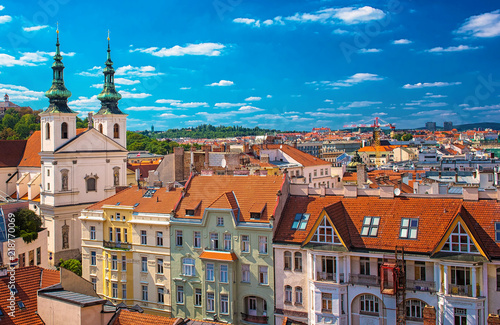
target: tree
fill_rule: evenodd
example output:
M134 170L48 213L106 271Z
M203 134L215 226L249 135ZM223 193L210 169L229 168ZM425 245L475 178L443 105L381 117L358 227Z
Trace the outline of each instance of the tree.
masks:
M408 133L406 134L404 134L401 139L404 141L410 141L413 137L413 135Z
M5 115L2 120L2 124L4 127L5 128L9 128L14 129L14 128L19 120L19 117L14 115L9 114L5 114Z
M41 229L42 223L41 218L37 214L30 210L25 208L26 209L20 209L14 212L15 218L15 238L19 237L23 238L24 242L29 243L37 239L38 237L38 233Z
M65 261L62 259L60 259L60 262L59 267L61 267L67 269L80 276L82 275L82 265L80 261L75 259L69 259Z

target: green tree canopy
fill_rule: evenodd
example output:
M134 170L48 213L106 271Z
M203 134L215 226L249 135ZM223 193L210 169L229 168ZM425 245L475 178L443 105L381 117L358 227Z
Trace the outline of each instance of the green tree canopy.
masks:
M14 212L15 218L15 237L21 237L26 243L30 243L38 238L38 233L42 228L42 221L40 217L34 212L26 208L24 209L20 209Z
M61 259L60 260L59 268L60 267L67 269L71 271L79 276L82 276L82 265L80 261L75 259L70 259L63 261L65 260Z

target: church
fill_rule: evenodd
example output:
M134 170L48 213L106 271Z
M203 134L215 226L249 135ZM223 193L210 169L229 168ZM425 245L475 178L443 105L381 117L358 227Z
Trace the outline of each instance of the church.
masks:
M44 94L49 100L49 107L40 114L40 131L35 132L28 140L21 161L18 166L18 179L16 183L16 197L29 199L31 209L41 216L44 228L48 230L48 252L49 265L57 265L60 259L81 258L81 226L78 218L81 210L114 194L116 187L126 185L127 169L126 128L127 116L117 107L121 96L116 90L114 82L114 71L108 36L107 58L104 70L104 86L98 98L101 102L101 108L96 114L89 114L88 128L77 129L76 124L77 113L68 106L68 99L72 94L64 85L64 67L60 50L59 31L57 31L56 50L52 66L53 74L52 87Z

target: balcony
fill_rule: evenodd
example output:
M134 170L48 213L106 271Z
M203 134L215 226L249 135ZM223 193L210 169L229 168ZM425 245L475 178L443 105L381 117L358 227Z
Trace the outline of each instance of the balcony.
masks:
M472 286L473 285L459 285L449 284L448 294L455 295L467 297L473 297ZM479 292L479 286L477 292Z
M321 272L317 272L316 282L317 281L327 281L336 283L336 273ZM344 283L344 275L345 274L341 273L339 274L340 282L340 283Z
M406 289L409 290L419 291L428 292L434 292L436 291L435 286L435 282L433 281L410 280L408 280L407 278L406 283Z
M117 242L103 241L103 247L105 248L123 250L130 250L132 245L132 244L124 242Z
M245 313L241 313L243 321L259 324L268 324L268 316L264 316L250 315Z
M375 286L380 286L380 281L378 276L372 275L352 274L350 274L350 279L349 283L352 284L358 285Z

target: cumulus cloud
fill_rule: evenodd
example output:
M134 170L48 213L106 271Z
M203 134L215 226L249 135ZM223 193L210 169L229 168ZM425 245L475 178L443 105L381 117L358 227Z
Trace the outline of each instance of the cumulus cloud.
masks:
M243 113L251 113L259 111L263 111L263 109L256 107L246 105L248 106L244 106L239 109L238 112Z
M230 86L234 85L234 82L233 81L223 80L218 81L220 82L216 82L206 85L209 86Z
M427 52L434 53L453 52L458 52L470 50L475 50L481 48L480 46L476 46L461 45L457 46L451 46L446 48L440 47L436 47L425 51Z
M190 102L186 103L174 102L175 103L170 103L171 106L179 108L194 108L203 107L207 107L209 106L208 103L204 102Z
M168 99L159 99L155 101L156 103L165 104L180 103L181 101L182 100Z
M410 84L406 84L402 87L405 89L416 89L420 88L439 87L443 87L456 85L460 85L462 83L460 82L435 82L431 83L422 83Z
M124 78L115 78L115 80L114 80L116 84L127 85L131 85L140 83L140 81L138 80L132 80Z
M99 107L100 103L101 102L97 99L97 95L94 95L89 98L84 96L79 96L77 100L69 101L68 104L71 107L76 107L77 109L81 109L86 108L91 109Z
M23 27L23 30L26 32L38 31L49 27L48 25L40 25L36 26L28 27Z
M429 116L427 115L436 116L452 116L457 114L453 112L446 110L432 110L430 111L420 111L416 113L411 114L410 116L416 116L414 117L425 116Z
M496 10L491 12L473 16L469 17L455 33L467 36L484 38L495 37L500 35L500 10Z
M94 66L94 67L81 72L75 73L78 75L82 76L86 76L93 77L102 76L102 68L98 66Z
M260 97L253 96L246 98L245 101L259 101L263 98Z
M20 57L18 59L15 57L4 53L0 53L0 66L5 66L9 67L16 66L35 66L40 64L49 60L49 58L55 54L55 52L50 52L39 51L35 52L22 52ZM74 56L75 54L74 52L64 53L60 53L64 56Z
M0 16L0 24L7 23L11 21L12 21L12 17L8 15L4 15Z
M34 101L41 99L44 95L44 91L34 91L27 88L23 86L14 85L10 84L0 84L0 93L9 95L11 101L19 102Z
M122 90L123 91L119 91L123 98L140 99L146 98L152 96L151 94L145 93L135 93Z
M392 43L392 44L401 45L414 43L410 40L406 39L397 39L399 40L394 40Z
M382 10L367 6L357 8L352 7L336 8L330 8L324 9L311 13L297 13L293 16L287 17L285 19L290 21L305 22L316 22L325 24L330 23L342 22L346 24L354 24L367 22L384 18L386 14Z
M357 84L367 81L377 81L382 80L384 79L376 74L368 73L357 73L344 80L341 80L331 83L331 86L338 87L350 87Z
M239 23L249 25L255 27L260 27L260 20L253 19L249 18L237 18L232 20L234 21L232 22ZM268 21L268 23L266 25L270 23Z
M129 65L117 68L115 74L118 76L128 76L145 77L149 77L161 75L165 75L163 74L165 73L157 72L155 67L151 66L146 66L136 67Z
M185 118L189 116L185 115L178 115L171 113L164 113L160 115L160 117L169 118Z
M367 48L363 48L359 50L358 49L358 53L378 53L383 51L381 49L373 48L365 49Z
M181 87L180 90L187 90L191 89L191 87Z
M156 47L144 48L131 49L130 52L137 52L147 53L159 57L182 56L187 55L210 56L218 56L221 54L221 50L225 48L225 45L218 43L200 43L198 44L188 44L185 46L174 45L176 46L169 48L161 48Z
M148 106L133 106L131 107L125 108L125 110L130 111L161 111L170 110L173 108L167 107Z
M234 103L223 102L219 103L216 103L214 106L214 107L219 108L225 108L240 107L246 105L246 103Z
M356 101L351 103L346 107L352 108L356 108L367 107L374 105L378 105L383 103L379 101Z

